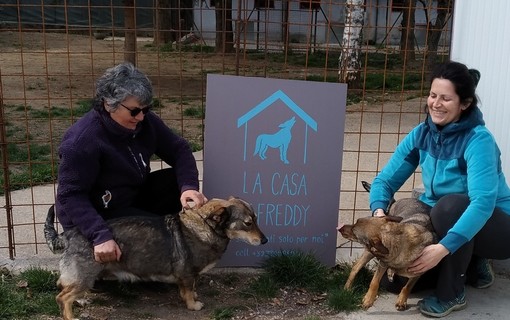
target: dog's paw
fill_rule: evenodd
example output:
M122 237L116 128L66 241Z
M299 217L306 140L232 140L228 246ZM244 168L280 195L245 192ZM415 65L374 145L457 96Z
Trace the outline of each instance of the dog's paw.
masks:
M407 310L408 307L407 302L407 298L400 295L399 296L396 301L395 306L395 308L399 311L403 311Z
M187 303L187 308L190 310L194 311L198 311L202 309L204 305L202 302L198 301L195 301Z
M361 306L363 310L366 310L370 308L373 304L374 303L370 303L368 304L362 303L362 306Z
M407 310L407 306L408 307L406 302L402 303L401 302L398 302L395 304L395 308L399 311L403 311Z
M365 311L366 310L373 306L375 300L375 296L374 298L365 296L363 299L362 303L362 307Z

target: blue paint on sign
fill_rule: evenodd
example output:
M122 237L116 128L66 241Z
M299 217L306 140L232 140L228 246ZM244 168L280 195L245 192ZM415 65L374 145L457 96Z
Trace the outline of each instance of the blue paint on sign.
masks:
M280 100L301 119L303 120L306 126L305 130L303 163L307 163L308 126L316 132L318 129L317 122L311 117L301 108L287 95L282 90L278 90L258 104L248 112L239 118L237 122L237 127L245 126L245 138L244 153L243 160L247 161L247 129L249 121L277 101ZM275 133L271 134L264 133L259 135L256 139L255 150L253 156L257 155L263 160L267 159L266 152L269 147L279 149L280 160L286 164L290 164L287 155L287 151L292 138L291 130L296 122L295 116L279 124L280 130Z

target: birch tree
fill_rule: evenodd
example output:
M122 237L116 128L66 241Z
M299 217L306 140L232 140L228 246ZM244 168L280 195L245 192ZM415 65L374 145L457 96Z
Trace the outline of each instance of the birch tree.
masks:
M345 25L341 47L341 53L339 59L339 81L354 87L358 86L361 66L361 54L362 32L364 21L365 10L364 9L364 0L346 0L345 9Z

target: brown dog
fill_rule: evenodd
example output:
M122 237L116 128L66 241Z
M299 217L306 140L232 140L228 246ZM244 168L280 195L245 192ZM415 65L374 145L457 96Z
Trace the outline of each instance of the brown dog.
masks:
M189 310L201 310L204 304L197 300L195 284L199 274L211 269L224 253L231 239L240 239L252 245L265 244L268 240L258 227L256 216L250 204L240 199L231 197L227 200L212 199L200 208L185 209L178 214L158 218L136 217L127 217L108 221L116 241L122 249L121 261L102 264L95 261L92 248L89 243L77 229L67 231L63 234L65 246L60 262L60 277L57 283L61 290L56 299L61 309L64 320L73 320L72 303L82 297L93 285L98 276L105 274L116 276L120 280L133 281L144 280L177 283L180 295ZM62 236L55 232L52 219L48 218L45 226L47 242L56 244L52 247L57 249L59 240Z
M376 217L367 217L358 219L354 225L347 225L339 226L338 230L344 238L362 244L366 248L361 257L355 262L344 288L350 289L357 274L367 263L375 257L379 263L370 284L369 289L363 298L362 307L366 309L372 306L377 296L380 281L387 270L389 275L395 274L410 278L402 289L395 304L397 310L401 311L407 309L407 299L413 287L421 275L411 274L406 271L408 267L420 254L426 246L437 242L428 213L431 208L415 198L406 198L394 202L390 207L388 216L380 218Z

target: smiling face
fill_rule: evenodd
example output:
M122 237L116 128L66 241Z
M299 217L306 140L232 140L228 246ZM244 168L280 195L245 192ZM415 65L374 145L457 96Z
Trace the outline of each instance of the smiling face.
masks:
M430 93L427 99L427 107L433 123L439 126L444 126L448 124L459 120L463 111L469 107L471 101L465 102L461 102L459 97L456 92L453 83L449 80L437 78L432 81Z
M125 107L120 105L114 110L110 112L112 119L125 128L134 130L139 122L143 121L144 117L145 116L143 112L139 112L136 116L133 117L129 109L142 108L146 108L143 106L141 106L137 99L133 97L129 97L122 102ZM108 111L108 108L105 101L105 106Z

